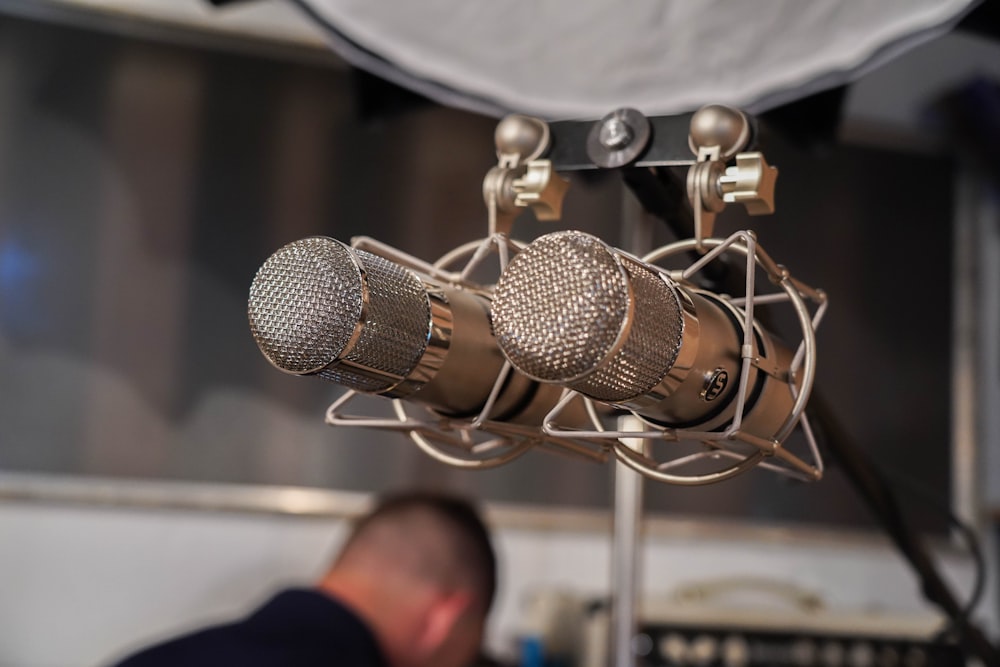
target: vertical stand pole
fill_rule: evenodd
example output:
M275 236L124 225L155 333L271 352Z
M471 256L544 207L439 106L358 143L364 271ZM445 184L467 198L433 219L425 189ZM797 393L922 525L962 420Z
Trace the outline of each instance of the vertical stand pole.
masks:
M612 624L611 647L614 667L633 667L635 663L633 640L637 632L636 612L639 602L638 598L639 532L642 510L644 477L619 461L615 465L611 592ZM653 221L629 190L624 187L622 212L623 226L623 246L640 256L651 248ZM629 415L619 419L618 430L641 430L641 424L637 417ZM623 444L642 452L645 442L641 439L622 439Z
M613 543L612 556L612 624L613 628L612 647L614 654L613 667L633 667L635 660L633 642L637 629L636 621L638 569L638 546L643 494L643 476L620 462L615 462ZM638 418L630 415L619 419L618 428L622 430L637 429ZM642 439L634 438L622 442L627 446L641 450L643 446Z

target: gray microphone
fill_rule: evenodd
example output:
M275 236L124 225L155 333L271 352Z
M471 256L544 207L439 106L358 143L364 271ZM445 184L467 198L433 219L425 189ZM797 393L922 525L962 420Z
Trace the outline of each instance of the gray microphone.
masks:
M418 401L451 418L478 416L486 402L505 361L491 333L489 295L443 285L398 264L327 237L310 237L285 245L263 263L252 282L247 308L251 333L264 356L280 371L297 375L314 375L359 392ZM557 387L540 385L517 373L510 373L488 418L515 423L538 423L562 395Z
M743 313L726 300L708 292L679 285L649 265L583 232L565 231L541 236L513 258L497 282L492 307L494 330L499 347L515 368L539 382L570 388L594 400L630 410L647 421L664 427L719 431L733 422L740 379L744 328ZM792 412L794 399L789 370L793 354L753 323L753 355L760 362L750 366L742 430L770 439Z

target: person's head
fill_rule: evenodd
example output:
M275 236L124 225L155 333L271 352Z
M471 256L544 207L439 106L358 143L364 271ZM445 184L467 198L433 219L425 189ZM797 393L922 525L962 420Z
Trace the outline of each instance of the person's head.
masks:
M358 522L341 553L323 579L319 587L354 609L373 629L392 667L460 667L471 663L481 642L485 621L496 589L496 562L488 531L474 508L462 499L427 493L413 493L388 497Z

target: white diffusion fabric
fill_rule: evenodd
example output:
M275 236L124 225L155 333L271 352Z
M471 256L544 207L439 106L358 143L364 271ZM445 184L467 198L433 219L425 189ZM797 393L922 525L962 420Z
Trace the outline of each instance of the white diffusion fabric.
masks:
M975 2L971 0L881 0L872 3L847 0L758 0L750 3L728 0L632 0L623 3L600 0L402 0L375 2L368 0L298 0L328 31L333 49L357 66L447 104L498 116L512 110L549 118L600 117L612 109L630 105L650 115L690 111L710 101L760 111L844 82L920 43L949 29Z

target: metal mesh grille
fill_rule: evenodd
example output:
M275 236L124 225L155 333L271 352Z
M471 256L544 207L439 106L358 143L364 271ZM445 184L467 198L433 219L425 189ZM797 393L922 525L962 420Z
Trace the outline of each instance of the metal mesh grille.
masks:
M679 351L683 328L680 300L674 288L656 274L626 257L620 257L621 261L628 274L633 293L634 306L631 326L623 345L609 362L596 369L594 373L572 385L573 389L594 399L612 402L622 402L644 394L657 385L672 367Z
M368 393L379 393L391 388L395 381L383 376L372 376L366 375L354 369L335 364L318 372L318 376L326 380L349 388L356 391Z
M619 255L597 238L580 232L558 232L540 238L513 259L498 283L493 304L494 329L500 347L518 370L539 380L567 385L599 401L622 402L639 396L658 384L674 364L681 341L682 323L679 298L673 287L645 267Z
M291 243L278 250L261 266L251 285L248 307L250 327L254 338L264 355L277 367L288 372L300 374L314 372L336 360L351 337L361 315L363 299L360 271L352 259L349 248L329 238L313 237Z
M368 298L367 310L361 334L353 348L343 356L346 360L389 375L384 383L379 384L371 377L354 373L347 367L329 369L329 378L361 391L378 392L387 390L412 371L425 351L428 339L431 315L427 291L417 276L403 267L365 251L355 250L356 255L364 267Z
M258 272L252 284L248 308L251 330L261 350L277 367L292 373L314 373L355 390L370 392L384 391L411 372L424 352L430 319L430 307L426 291L418 277L404 268L375 255L352 249L330 238L315 237L297 241L282 248L269 258ZM372 371L367 373L358 372L349 367L331 364L345 359ZM356 341L347 349L360 321L361 329Z
M618 338L630 306L629 290L624 273L604 244L594 237L578 232L559 232L541 237L517 255L503 273L496 287L492 308L495 335L502 350L518 370L541 381L565 383L590 372L610 353Z

